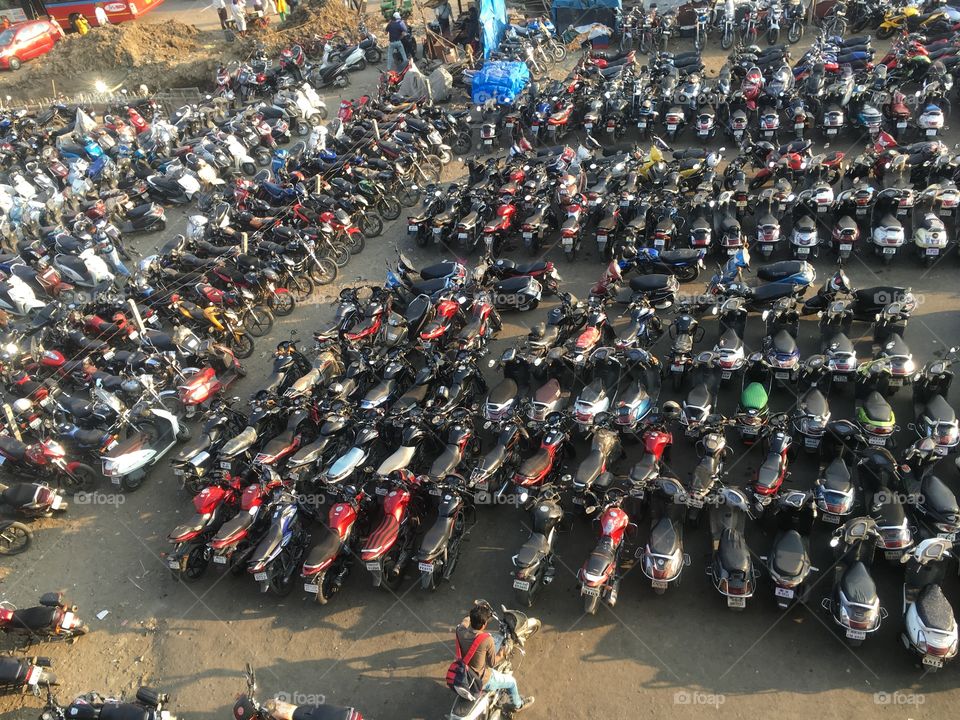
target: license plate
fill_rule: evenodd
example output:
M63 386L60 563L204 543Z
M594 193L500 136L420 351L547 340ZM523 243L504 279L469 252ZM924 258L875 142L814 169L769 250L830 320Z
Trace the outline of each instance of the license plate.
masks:
M928 666L939 668L943 668L943 659L938 657L932 656L924 656L922 659L922 664Z
M484 144L487 145L492 145L492 140L491 138L487 138L485 139L484 140Z
M897 128L906 128L908 123L905 121L899 121L895 124Z
M767 138L773 137L775 131L771 130L765 130L764 133L765 137L769 137Z
M670 131L676 130L677 126L676 124L668 124L666 128Z
M614 126L607 126L606 128L606 132L611 133L613 133L615 128Z
M581 589L581 594L587 596L599 597L600 593L600 588L595 587L583 586Z
M607 240L607 236L605 235L598 235L597 238L598 242L603 242L604 244Z
M304 592L312 594L317 594L319 591L319 587L317 584L305 583L304 586Z
M440 228L436 227L432 229L432 231L434 235L438 235L441 234L442 230L442 228Z
M953 210L951 209L945 208L941 208L939 211L939 215L942 217L946 217L950 216L953 212Z
M115 354L114 350L109 350L102 353L102 358L105 360L109 360L113 358Z
M107 450L111 450L116 447L119 443L116 439L112 439L107 445L106 448Z
M890 378L888 381L888 385L892 387L899 387L903 385L903 380L900 378Z
M432 573L434 568L433 564L428 562L418 562L418 569L422 572L428 573Z
M704 499L694 497L690 497L687 502L688 506L696 508L702 508L704 505Z
M822 517L823 521L828 523L835 524L839 525L841 521L841 517L836 515L824 514Z
M935 256L939 255L940 249L938 248L926 248L925 253L926 255L931 256Z
M576 496L572 498L572 503L575 505L579 505L581 506L585 504L584 498L579 496Z
M26 678L25 684L30 686L34 686L38 684L42 672L42 668L38 666L31 666Z
M51 503L51 509L56 510L61 507L63 501L63 497L59 495L55 495Z
M788 598L793 598L795 595L795 591L789 588L775 587L775 596L779 597Z
M368 562L365 564L367 571L380 571L380 562Z
M884 247L882 250L882 254L887 255L887 254L891 254L891 255L896 253L896 248L894 247Z
M181 468L173 468L173 474L176 476L183 476L185 471Z
M833 377L833 381L836 382L847 382L848 380L848 376L846 375L834 375Z
M866 637L866 632L862 630L847 629L846 633L846 637L851 639L858 640L864 640Z
M167 562L169 569L180 570L180 561L176 558L169 558Z
M118 486L118 487L122 485L122 477L118 476L112 478L112 484Z
M220 461L219 465L221 469L229 470L231 467L231 462L229 461Z
M938 536L940 538L952 542L956 542L956 533L939 533Z
M731 608L746 608L746 598L742 597L727 597L727 606Z
M509 130L512 130L514 126L514 123L512 122L509 122L505 123L505 128Z
M932 136L936 135L938 129L934 128L929 128L925 131L927 136Z
M886 441L886 437L874 436L868 436L868 443L872 445L877 445L881 446L885 445Z
M805 123L795 123L794 126L795 130L801 130L805 128Z
M592 131L593 125L592 123L585 123L584 126L585 130L586 130L589 132L591 129Z
M757 428L749 426L742 427L742 434L745 436L756 436L758 432Z
M837 133L837 129L835 128L829 128L825 131L827 135L836 135Z
M535 134L539 133L539 125L532 125L530 129Z
M846 243L845 244L841 244L840 243L839 248L841 252L848 252L852 251L852 244Z
M655 239L654 243L655 247L659 249L664 247L665 243L666 242L662 239Z
M730 379L732 376L732 371L728 370L724 370L721 374L721 379Z
M646 128L647 124L646 122L642 122L642 121L637 123L637 127L641 129L642 129Z
M412 224L408 225L408 231L410 231L415 232L419 230L419 226L416 224Z
M745 200L738 200L735 205L739 208L745 208L747 205L747 201Z
M790 373L788 372L782 371L779 371L775 372L775 379L789 379L790 375Z
M651 587L655 589L664 589L668 588L669 584L667 581L661 580L651 580Z
M267 581L268 577L268 572L260 572L254 574L254 579L259 582L263 582Z
M383 487L377 487L375 490L375 494L382 496L386 496L388 491L387 492L387 488Z
M524 239L532 239L534 233L530 232L523 232L522 235ZM466 235L462 236L465 237L465 236Z
M819 446L820 440L817 438L808 437L804 439L804 443L805 447L812 448L816 448Z
M892 551L884 551L884 556L886 560L898 560L902 555L902 550L894 550Z
M858 215L865 215L866 213L867 208L863 207L858 207L856 211L857 216Z
M440 496L442 492L442 490L438 487L431 487L428 492L432 496Z
M809 253L809 248L802 247L798 247L797 250L797 254L800 256L807 256Z
M213 560L214 564L219 564L223 565L227 564L228 558L223 555L214 555Z
M818 213L824 213L828 210L828 206L824 204L825 205L818 205Z
M939 445L934 448L934 454L941 456L946 456L948 452L948 448L945 446Z
M523 591L528 591L530 588L530 582L522 580L513 580L513 588Z

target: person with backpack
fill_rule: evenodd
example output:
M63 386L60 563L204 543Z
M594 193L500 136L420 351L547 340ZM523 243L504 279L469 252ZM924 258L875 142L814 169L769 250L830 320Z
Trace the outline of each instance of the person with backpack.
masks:
M505 690L510 694L514 714L526 709L534 703L534 696L521 697L515 677L509 673L501 672L495 669L498 664L504 660L508 650L504 645L498 648L492 634L485 630L494 612L487 602L479 602L471 609L469 614L456 629L455 634L456 658L448 671L448 685L455 687L459 684L473 691L480 689L484 691Z

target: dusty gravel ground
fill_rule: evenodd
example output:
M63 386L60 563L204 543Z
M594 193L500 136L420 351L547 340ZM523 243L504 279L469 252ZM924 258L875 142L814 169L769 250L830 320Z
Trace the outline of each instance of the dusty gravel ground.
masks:
M67 589L93 631L74 645L49 644L32 651L51 656L61 680L60 699L93 689L130 696L141 682L170 692L174 713L204 720L229 718L234 696L243 689L241 670L246 661L257 667L262 698L280 692L295 702L309 702L322 695L332 702L355 705L374 720L445 717L452 699L441 680L452 654L450 629L476 597L511 604L511 556L525 539L523 516L509 508L483 508L452 583L426 595L410 578L396 595L372 588L362 568L356 569L332 604L319 608L296 591L283 601L259 594L251 578L209 575L190 586L173 581L158 554L167 548L165 537L192 509L165 465L159 466L140 491L122 498L99 496L102 504L71 507L66 519L36 523L34 548L5 565L0 598L24 606L49 589ZM518 671L522 692L538 696L529 718L748 718L775 715L784 718L879 716L899 719L948 717L957 704L956 664L937 674L925 674L900 645L900 570L878 559L874 572L883 604L891 613L879 633L859 649L848 649L818 604L829 582L818 585L811 605L780 614L766 582L742 614L728 611L703 572L710 542L705 529L689 529L684 543L693 560L680 587L656 598L638 571L627 571L616 608L602 606L595 618L582 615L575 574L595 543L595 530L581 521L559 540L559 575L532 611L545 622ZM884 270L871 258L852 261L848 272L858 286L892 283L914 286L924 300L905 337L922 362L958 338L955 252L927 272L908 256ZM245 398L268 371L272 342L295 328L306 334L330 317L332 290L289 318L278 319L272 338L259 340L247 380L236 391ZM395 242L405 248L402 216L347 267L342 279L381 282L385 260L393 259ZM582 297L602 268L589 254L572 265L553 255L570 290ZM527 316L510 316L493 354L545 315L549 303ZM42 703L31 697L6 697L0 705L4 718L36 718ZM760 461L759 451L746 452L731 437L737 456L729 464L733 478L748 479ZM830 565L826 527L813 538L814 561L825 574ZM791 486L808 487L816 466L804 457L792 466ZM905 443L912 412L907 391L893 401ZM673 455L681 478L692 467L693 453L681 438ZM816 323L805 321L801 346L804 356L816 351ZM756 315L748 323L747 343L755 348L763 331ZM956 491L960 488L956 470L948 460L939 473ZM769 540L751 531L747 538L756 555L764 554ZM721 409L733 413L737 393L730 389L721 399ZM958 583L951 577L945 592L953 604L960 602ZM835 416L851 412L851 399L832 401ZM416 261L430 261L439 253L407 248ZM144 251L166 239L150 235L135 242ZM369 71L349 89L355 95L374 78ZM788 408L792 398L781 392L773 406ZM646 529L642 518L633 548L643 543ZM831 269L829 261L816 262L821 280ZM637 455L632 448L617 470L628 468ZM857 341L860 354L869 354L869 336ZM715 324L707 322L706 346L715 338ZM167 233L182 229L182 218Z

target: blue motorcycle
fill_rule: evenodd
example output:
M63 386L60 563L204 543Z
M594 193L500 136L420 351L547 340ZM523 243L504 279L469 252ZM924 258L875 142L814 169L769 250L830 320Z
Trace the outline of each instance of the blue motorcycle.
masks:
M701 270L705 268L704 259L706 253L705 249L690 248L660 251L654 248L638 248L633 258L629 260L629 264L643 274L658 273L675 275L680 282L692 282L698 279Z

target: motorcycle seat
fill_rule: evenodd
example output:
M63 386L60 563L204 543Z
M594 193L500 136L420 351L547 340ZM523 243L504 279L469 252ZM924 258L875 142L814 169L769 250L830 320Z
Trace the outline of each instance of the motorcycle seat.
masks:
M62 611L57 607L38 606L28 608L15 610L10 624L15 628L27 630L36 630L51 627L57 622L57 614Z
M818 389L813 388L801 398L799 406L800 411L805 414L816 417L826 417L829 413L829 405L827 399Z
M787 283L770 283L758 286L751 289L751 295L757 302L766 302L793 295L794 291L794 285Z
M923 505L942 516L957 516L960 512L956 496L942 480L935 475L927 474L921 482L920 490L923 498Z
M773 263L762 266L757 269L757 275L759 279L767 281L778 281L805 271L807 263L805 261L791 260L786 260ZM796 221L799 224L805 220L809 220L809 216L804 216ZM810 220L810 229L815 228L815 224Z
M283 541L284 535L284 527L282 523L274 521L270 525L266 533L249 559L251 565L275 554L276 551Z
M500 293L505 294L509 294L525 290L531 283L532 279L528 276L517 276L519 277L508 278L504 280L497 282L493 285L493 290L495 294Z
M843 460L837 456L825 469L822 484L825 489L836 492L845 492L850 488L851 477L849 469Z
M78 428L72 433L71 438L81 447L99 449L107 436L103 431L94 429L86 429Z
M445 278L438 278L428 280L413 282L412 284L412 288L415 292L430 295L442 290L446 287L447 281Z
M419 557L426 559L431 558L440 552L443 547L448 541L451 535L456 521L456 517L440 515L436 520L432 526L428 529L423 538L420 546Z
M537 478L545 472L550 466L552 459L549 453L545 449L540 449L533 455L522 462L516 474L525 478Z
M455 471L462 459L462 454L459 448L454 445L446 445L442 452L433 462L428 472L428 476L432 478L442 478Z
M546 270L546 262L542 261L537 261L526 263L518 263L508 259L503 258L497 260L496 264L499 269L510 270L521 275L526 275Z
M134 703L127 703L105 702L100 709L99 720L151 720L154 714L152 710L142 705Z
M643 482L651 478L657 470L657 462L655 457L651 454L644 454L637 463L634 464L629 473L629 479L634 482Z
M534 326L529 333L529 339L543 345L551 345L555 343L559 336L559 327L555 325L548 325L542 322Z
M612 540L608 537L603 537L591 553L584 568L585 572L594 575L604 575L610 566L614 562L615 554L615 549Z
M131 209L125 211L126 219L131 220L138 219L151 212L156 206L152 203L143 203ZM163 251L170 252L165 244Z
M781 464L781 460L779 455L775 453L769 453L765 458L758 470L756 485L763 488L772 488L776 483L780 474Z
M514 380L506 378L492 389L488 396L488 403L500 406L505 404L517 397L518 387Z
M677 264L693 262L699 258L701 254L701 250L694 248L684 248L680 249L663 251L659 253L659 257L664 263L671 264Z
M691 231L709 231L712 229L710 224L702 215L698 215L693 221L691 225Z
M858 225L853 219L848 216L842 216L837 222L837 227L840 232L856 232L858 229Z
M216 534L213 542L225 542L237 538L248 530L254 523L255 517L248 512L240 512L225 523Z
M606 395L606 391L602 378L597 378L584 387L580 394L579 401L590 404L595 404Z
M541 533L532 533L517 553L515 560L517 566L521 568L527 568L541 561L550 552L550 544L546 536Z
M692 387L686 398L685 404L694 407L706 407L711 401L711 392L704 383L700 383Z
M22 683L25 679L29 665L19 659L11 657L2 657L0 660L0 684L12 685Z
M5 455L17 461L21 461L24 459L27 446L14 438L6 436L0 436L0 450Z
M178 526L168 535L168 539L174 542L183 542L191 539L197 535L208 523L213 514L204 515L196 514L190 521Z
M671 276L663 274L650 274L631 278L629 284L632 291L639 292L647 292L657 290L665 289L669 286Z
M320 523L312 534L313 543L304 563L304 571L320 566L327 560L335 556L340 547L341 541L339 533L330 528L326 523Z
M831 338L827 347L830 353L850 354L854 354L854 345L846 335L842 333L838 333Z
M483 456L478 464L478 469L485 474L489 474L502 465L506 455L506 447L499 443Z
M855 560L841 577L840 590L847 600L853 603L864 605L869 605L875 601L877 597L876 586L866 566L861 562Z
M936 422L952 423L956 421L956 417L955 412L948 402L944 399L942 395L936 394L926 403L924 414L932 420Z
M256 428L248 426L236 436L227 441L221 449L221 455L225 457L232 457L250 448L256 440L258 434Z
M791 355L797 352L797 346L796 341L792 335L786 330L779 330L772 340L772 346L775 352L779 354L784 354Z
M736 573L747 573L751 566L749 549L741 532L733 528L723 528L720 535L718 551L720 563L726 571Z
M286 429L267 443L260 452L261 455L265 455L272 458L287 452L294 447L296 430L290 429Z
M621 65L614 65L599 69L599 75L606 79L615 78L625 73L626 64ZM573 108L568 108L562 112L563 116L561 119L565 120L570 114ZM560 114L555 114L551 117L556 117Z
M909 347L903 339L898 333L891 333L883 347L882 354L889 357L906 356L910 356L910 351Z
M667 517L661 517L657 523L651 529L648 544L651 554L659 556L671 556L676 553L680 546L680 540L673 522Z
M718 459L706 455L695 467L692 474L692 487L696 490L703 491L711 487L715 480L718 467Z
M768 211L765 211L757 217L757 225L762 227L765 226L775 226L779 225L778 219Z
M201 452L208 450L212 443L210 436L206 433L202 433L195 441L184 447L178 449L172 460L173 464L184 463L189 461Z
M693 345L693 336L685 333L677 336L673 343L673 349L678 354L685 354L691 352Z
M606 460L602 453L598 450L592 449L579 465L574 476L573 482L575 487L588 487L594 482L605 468Z
M93 406L90 401L66 396L61 396L58 401L62 408L70 415L78 419L83 419L89 417L93 411Z
M902 224L895 216L890 213L886 213L881 219L878 228L882 228L892 230L902 229L903 228Z
M777 573L788 578L801 576L809 564L807 550L803 538L796 530L788 530L777 539L772 555L772 565Z
M351 720L358 716L354 708L337 706L328 704L312 706L301 705L297 706L292 715L292 720Z
M863 405L864 411L869 419L875 422L884 423L890 423L893 419L893 412L890 406L880 393L876 391L872 391L865 399Z
M950 603L945 597L939 584L933 583L924 588L916 602L916 606L919 617L926 627L946 631L954 629L955 625L954 615Z
M18 508L33 503L36 498L38 489L42 487L35 483L24 483L9 487L0 494L8 505L14 508Z

